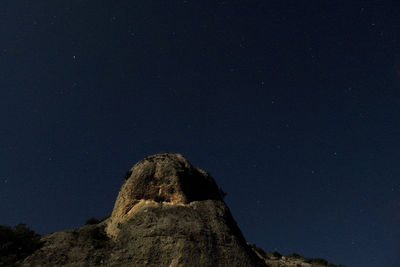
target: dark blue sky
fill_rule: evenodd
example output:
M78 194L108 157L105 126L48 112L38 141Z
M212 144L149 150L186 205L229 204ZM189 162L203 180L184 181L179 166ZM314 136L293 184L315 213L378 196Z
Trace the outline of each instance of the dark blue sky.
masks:
M400 5L393 1L299 1L21 1L2 0L0 7L0 224L14 225L22 221L41 234L81 226L89 216L102 217L111 212L125 173L133 164L147 155L165 151L180 152L195 165L211 172L219 185L228 193L226 200L247 240L268 251L278 250L283 254L295 252L308 257L323 257L332 262L357 267L400 266L400 179L400 13Z

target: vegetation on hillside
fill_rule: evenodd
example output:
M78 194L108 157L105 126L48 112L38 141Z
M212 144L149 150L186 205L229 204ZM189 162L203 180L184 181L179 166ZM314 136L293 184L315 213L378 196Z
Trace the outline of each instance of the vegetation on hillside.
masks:
M24 224L20 223L13 228L9 226L0 225L0 266L15 266L18 261L22 260L31 254L37 249L41 247L40 235L31 230Z

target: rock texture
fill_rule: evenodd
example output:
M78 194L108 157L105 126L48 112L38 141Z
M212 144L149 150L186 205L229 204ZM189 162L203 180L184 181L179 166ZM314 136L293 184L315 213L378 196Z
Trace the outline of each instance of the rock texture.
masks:
M125 222L135 214L149 207L157 207L161 209L168 207L184 206L189 207L189 204L196 201L211 200L222 201L218 188L211 176L204 171L194 167L180 154L164 153L147 157L133 166L126 176L127 180L121 189L116 201L114 209L112 213L111 220L108 224L106 230L108 235L116 237L119 230L118 225Z
M147 157L133 166L126 176L126 180L119 193L111 217L97 224L84 226L80 228L53 233L42 237L43 246L21 263L22 266L183 266L271 266L293 266L286 261L285 265L281 265L282 258L272 258L266 253L247 243L223 200L218 187L212 177L206 172L193 166L180 154L162 153Z

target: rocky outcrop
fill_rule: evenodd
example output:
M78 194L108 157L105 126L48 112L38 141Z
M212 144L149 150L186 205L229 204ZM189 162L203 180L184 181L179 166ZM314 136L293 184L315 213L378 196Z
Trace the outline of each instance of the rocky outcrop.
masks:
M138 163L130 170L117 198L111 217L96 225L85 226L78 229L54 233L43 237L43 247L25 260L23 265L28 266L213 266L266 266L246 242L221 196L218 187L212 177L204 171L194 167L181 155L172 153L164 153L147 157Z
M206 172L191 165L182 155L173 153L162 153L147 157L133 166L126 176L126 180L120 190L111 216L103 221L93 225L86 225L77 229L58 232L43 236L41 240L43 245L20 264L24 266L183 266L294 266L283 258L271 258L268 254L247 243L223 200L219 189L212 177Z
M218 188L212 177L204 171L194 167L180 154L167 153L163 153L147 157L133 166L126 176L126 181L121 188L114 207L110 221L107 225L106 231L109 236L116 237L119 230L118 225L124 223L136 213L141 211L149 207L156 207L160 208L180 206L190 207L194 202L198 201L211 200L222 201Z

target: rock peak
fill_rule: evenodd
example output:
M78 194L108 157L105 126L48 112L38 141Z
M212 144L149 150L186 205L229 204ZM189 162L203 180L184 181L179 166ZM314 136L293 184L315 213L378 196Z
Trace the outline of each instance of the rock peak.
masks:
M168 152L148 156L134 165L127 173L125 182L121 188L112 213L110 222L107 228L107 233L111 236L116 236L118 229L118 224L125 222L139 210L148 205L186 205L194 201L209 200L222 200L219 189L213 178L206 172L193 166L180 154Z
M138 200L142 199L151 200L158 202L168 202L185 204L194 201L210 199L217 200L221 200L218 188L213 178L206 172L191 165L188 160L180 154L168 152L166 153L161 153L145 157L131 168L127 180L121 189L121 193L126 189L130 198Z

